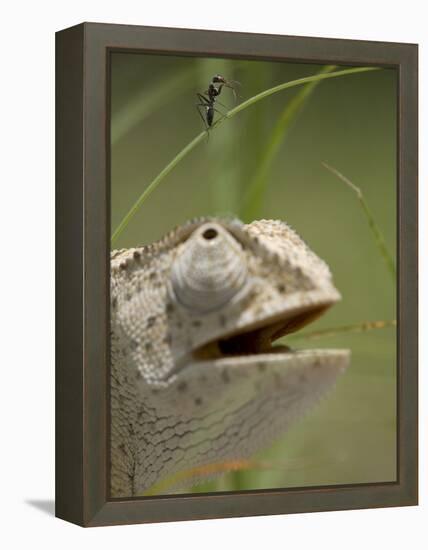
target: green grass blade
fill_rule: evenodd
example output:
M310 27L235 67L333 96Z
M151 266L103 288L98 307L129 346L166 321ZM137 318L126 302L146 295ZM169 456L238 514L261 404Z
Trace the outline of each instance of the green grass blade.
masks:
M241 147L245 152L245 161L242 166L241 192L235 213L241 216L243 201L245 198L249 184L257 172L262 160L266 143L270 134L269 129L266 124L267 120L271 120L272 108L269 101L259 103L250 116L245 117L243 121L239 126L241 130L241 138L240 143ZM245 74L245 89L250 97L255 95L262 89L267 89L277 82L277 75L272 71L272 67L268 64L258 63Z
M260 213L266 191L269 184L268 176L269 170L273 160L278 152L280 146L297 115L301 112L305 104L322 80L315 80L305 85L288 103L282 112L271 134L270 138L263 149L259 166L246 192L240 214L240 218L245 222L249 222L260 217ZM318 74L325 74L333 72L337 66L330 65L322 68Z
M320 80L381 69L378 67L359 67L326 74L313 75L284 83L264 91L250 98L231 110L222 118L218 120L212 127L210 131L213 131L227 120L232 118L242 111L255 104L259 101L283 90ZM111 241L113 244L148 197L181 160L185 158L206 136L206 132L202 132L183 148L146 188L122 220L114 232Z
M362 192L360 188L353 183L345 176L336 169L323 161L323 166L336 176L353 190L357 197L360 203L374 237L377 246L394 281L396 280L396 271L393 259L388 250L383 236L378 226L375 221L374 217L370 210Z

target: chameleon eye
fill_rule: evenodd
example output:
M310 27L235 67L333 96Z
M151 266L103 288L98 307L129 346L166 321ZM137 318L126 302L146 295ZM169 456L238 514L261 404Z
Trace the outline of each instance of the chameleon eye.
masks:
M209 227L202 233L202 237L206 239L206 240L210 240L216 238L218 234L217 230L215 228L211 227Z
M202 312L212 311L220 308L232 299L244 285L247 279L247 267L245 255L241 246L230 233L218 224L208 223L199 227L181 247L173 263L171 271L171 287L174 298L182 305L195 311Z

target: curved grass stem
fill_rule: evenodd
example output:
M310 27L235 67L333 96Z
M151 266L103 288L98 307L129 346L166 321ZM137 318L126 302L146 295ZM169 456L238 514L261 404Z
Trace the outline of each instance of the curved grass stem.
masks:
M362 192L360 188L353 183L335 168L324 162L323 161L322 165L352 189L357 196L368 222L370 228L373 234L377 246L394 281L396 280L396 271L394 261L387 248L384 237L375 221L374 217L370 210Z
M248 99L226 113L225 116L216 121L209 131L213 131L227 120L232 118L242 111L255 104L259 101L283 90L321 80L359 73L382 69L379 67L356 67L358 68L347 69L330 73L318 74L287 82L268 89ZM176 155L172 160L145 189L141 194L115 230L111 239L111 243L114 243L129 223L132 218L148 197L181 160L187 156L206 136L205 130L197 136Z

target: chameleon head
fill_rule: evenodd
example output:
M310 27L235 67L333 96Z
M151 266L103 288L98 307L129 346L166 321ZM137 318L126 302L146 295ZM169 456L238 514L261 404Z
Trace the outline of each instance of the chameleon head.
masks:
M112 384L130 408L129 395L163 419L174 419L173 426L193 426L189 450L182 459L175 458L174 467L179 468L211 461L246 456L284 430L295 416L304 411L332 387L349 362L349 352L345 350L292 350L286 345L274 345L275 341L313 321L340 299L328 267L289 226L282 222L262 220L245 225L238 221L205 219L187 223L153 245L112 253L111 276ZM179 432L170 436L180 440L180 449L187 445ZM145 477L141 486L148 486L153 480ZM208 435L199 445L198 433ZM171 448L171 441L164 441L167 450Z
M112 331L115 338L120 340L121 355L125 357L130 369L137 373L141 384L161 387L170 386L189 365L203 361L244 356L248 363L257 359L260 355L293 353L288 348L271 346L279 338L297 330L316 319L341 298L333 283L329 268L288 225L281 221L261 220L245 225L236 220L204 219L184 225L153 245L112 253L111 282L111 309Z

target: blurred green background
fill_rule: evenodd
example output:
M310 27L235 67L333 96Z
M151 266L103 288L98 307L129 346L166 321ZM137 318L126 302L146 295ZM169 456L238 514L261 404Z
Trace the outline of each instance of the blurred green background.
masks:
M266 146L281 115L302 87L285 90L256 103L216 129L168 175L144 204L114 245L114 249L150 243L193 216L230 214L288 221L318 255L328 262L343 300L306 331L370 321L396 319L395 285L377 248L355 193L320 164L325 161L338 169L362 190L395 260L396 240L396 110L397 72L391 68L329 79L319 83L287 129L276 153L264 173L266 186L250 212L246 206L246 193L263 161ZM336 347L352 349L351 366L330 395L270 448L256 455L263 463L257 470L231 473L192 489L199 492L394 481L396 477L396 329L389 328L357 334L343 334L312 341L296 340L294 347ZM196 110L196 92L204 92L216 72L240 82L238 103L272 86L320 72L322 65L117 53L112 55L111 82L111 222L113 231L143 190L183 147L205 128ZM232 91L224 88L220 98L227 110L236 105Z

